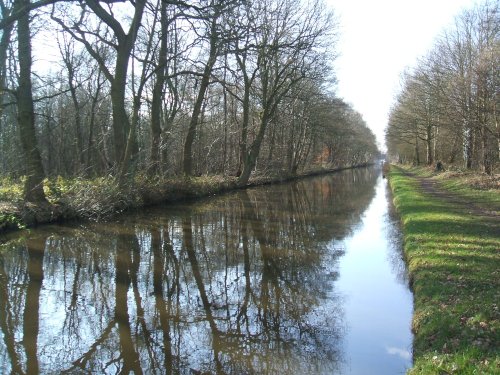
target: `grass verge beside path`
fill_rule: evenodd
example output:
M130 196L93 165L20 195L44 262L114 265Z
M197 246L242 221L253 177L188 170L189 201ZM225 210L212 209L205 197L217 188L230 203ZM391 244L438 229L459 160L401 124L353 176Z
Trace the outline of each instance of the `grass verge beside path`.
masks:
M403 221L404 246L414 297L414 313L412 327L414 334L414 366L410 374L499 374L500 369L500 218L495 212L500 194L499 190L478 190L445 178L430 179L429 173L392 166L389 175L395 205Z

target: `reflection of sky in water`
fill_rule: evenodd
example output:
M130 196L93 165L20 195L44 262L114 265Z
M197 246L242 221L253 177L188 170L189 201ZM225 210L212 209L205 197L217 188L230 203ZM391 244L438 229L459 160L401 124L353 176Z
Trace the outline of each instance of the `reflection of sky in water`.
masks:
M188 373L192 370L211 373L330 374L339 372L341 367L353 369L352 373L395 373L409 364L411 296L404 285L395 279L393 269L400 273L397 241L389 241L398 232L390 219L382 181L378 182L374 199L377 173L369 168L271 186L252 189L192 203L185 203L124 216L112 223L40 228L30 232L34 239L14 241L0 256L0 293L9 295L10 306L0 299L0 372L11 372L13 352L24 370L28 361L39 364L41 372L114 373L130 370L139 363L146 373L164 373L167 364L173 373ZM28 349L23 319L25 315L39 326L33 338L37 347L36 354ZM29 287L36 296L32 313L24 311ZM27 269L37 269L43 278L42 283L30 282L32 275ZM43 267L37 268L33 256L43 260ZM371 371L362 371L365 364Z
M397 225L389 216L385 180L379 178L375 197L363 217L362 224L352 235L343 241L347 253L340 259L340 277L337 283L337 288L345 297L344 311L347 325L346 350L348 364L344 374L369 374L373 373L388 374L404 373L406 368L411 367L411 347L412 337L410 329L412 310L412 295L406 284L395 275L393 268L399 266L390 264L396 260L403 262L395 241L389 237L397 232L391 227Z

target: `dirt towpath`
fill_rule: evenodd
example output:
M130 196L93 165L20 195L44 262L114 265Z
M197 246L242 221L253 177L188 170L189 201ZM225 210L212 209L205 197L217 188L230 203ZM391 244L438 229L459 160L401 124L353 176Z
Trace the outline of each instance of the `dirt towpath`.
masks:
M439 186L439 183L431 178L417 175L408 170L404 170L405 174L415 179L419 182L421 189L424 193L436 198L445 203L453 205L457 213L472 215L486 219L493 225L498 225L496 230L500 233L500 204L496 205L492 205L491 202L482 202L478 199L472 200L448 190L445 189Z

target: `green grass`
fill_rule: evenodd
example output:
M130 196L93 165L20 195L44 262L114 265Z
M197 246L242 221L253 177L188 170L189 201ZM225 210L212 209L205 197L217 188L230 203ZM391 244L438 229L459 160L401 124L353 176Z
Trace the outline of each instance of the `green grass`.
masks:
M488 205L494 204L495 209L500 210L500 179L499 175L489 176L485 174L472 171L460 170L452 170L444 172L435 172L432 168L426 167L410 167L409 171L421 177L429 178L436 183L442 188L461 198L467 199L477 203L484 203Z
M443 200L421 190L417 179L406 174L402 169L392 166L389 177L396 207L402 218L405 242L404 249L407 260L414 297L414 315L412 325L414 333L414 366L410 374L491 374L500 373L500 357L499 353L500 337L500 240L498 224L494 218L469 215L466 207L460 203ZM454 181L452 185L460 187L456 189L473 203L483 204L498 199L498 191L475 191ZM440 181L439 186L443 188L449 187L449 181ZM420 176L430 176L424 171L411 171Z

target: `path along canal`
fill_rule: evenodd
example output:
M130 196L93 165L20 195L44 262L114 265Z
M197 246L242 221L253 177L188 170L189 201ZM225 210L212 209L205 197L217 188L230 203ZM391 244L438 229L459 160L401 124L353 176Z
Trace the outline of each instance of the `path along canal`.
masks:
M400 235L396 218L391 215L387 187L378 169L369 168L348 171L281 184L258 187L196 201L145 209L140 213L123 215L112 222L59 226L53 225L9 235L0 246L0 373L66 373L297 374L401 374L411 365L411 332L412 297L407 285L400 247Z

